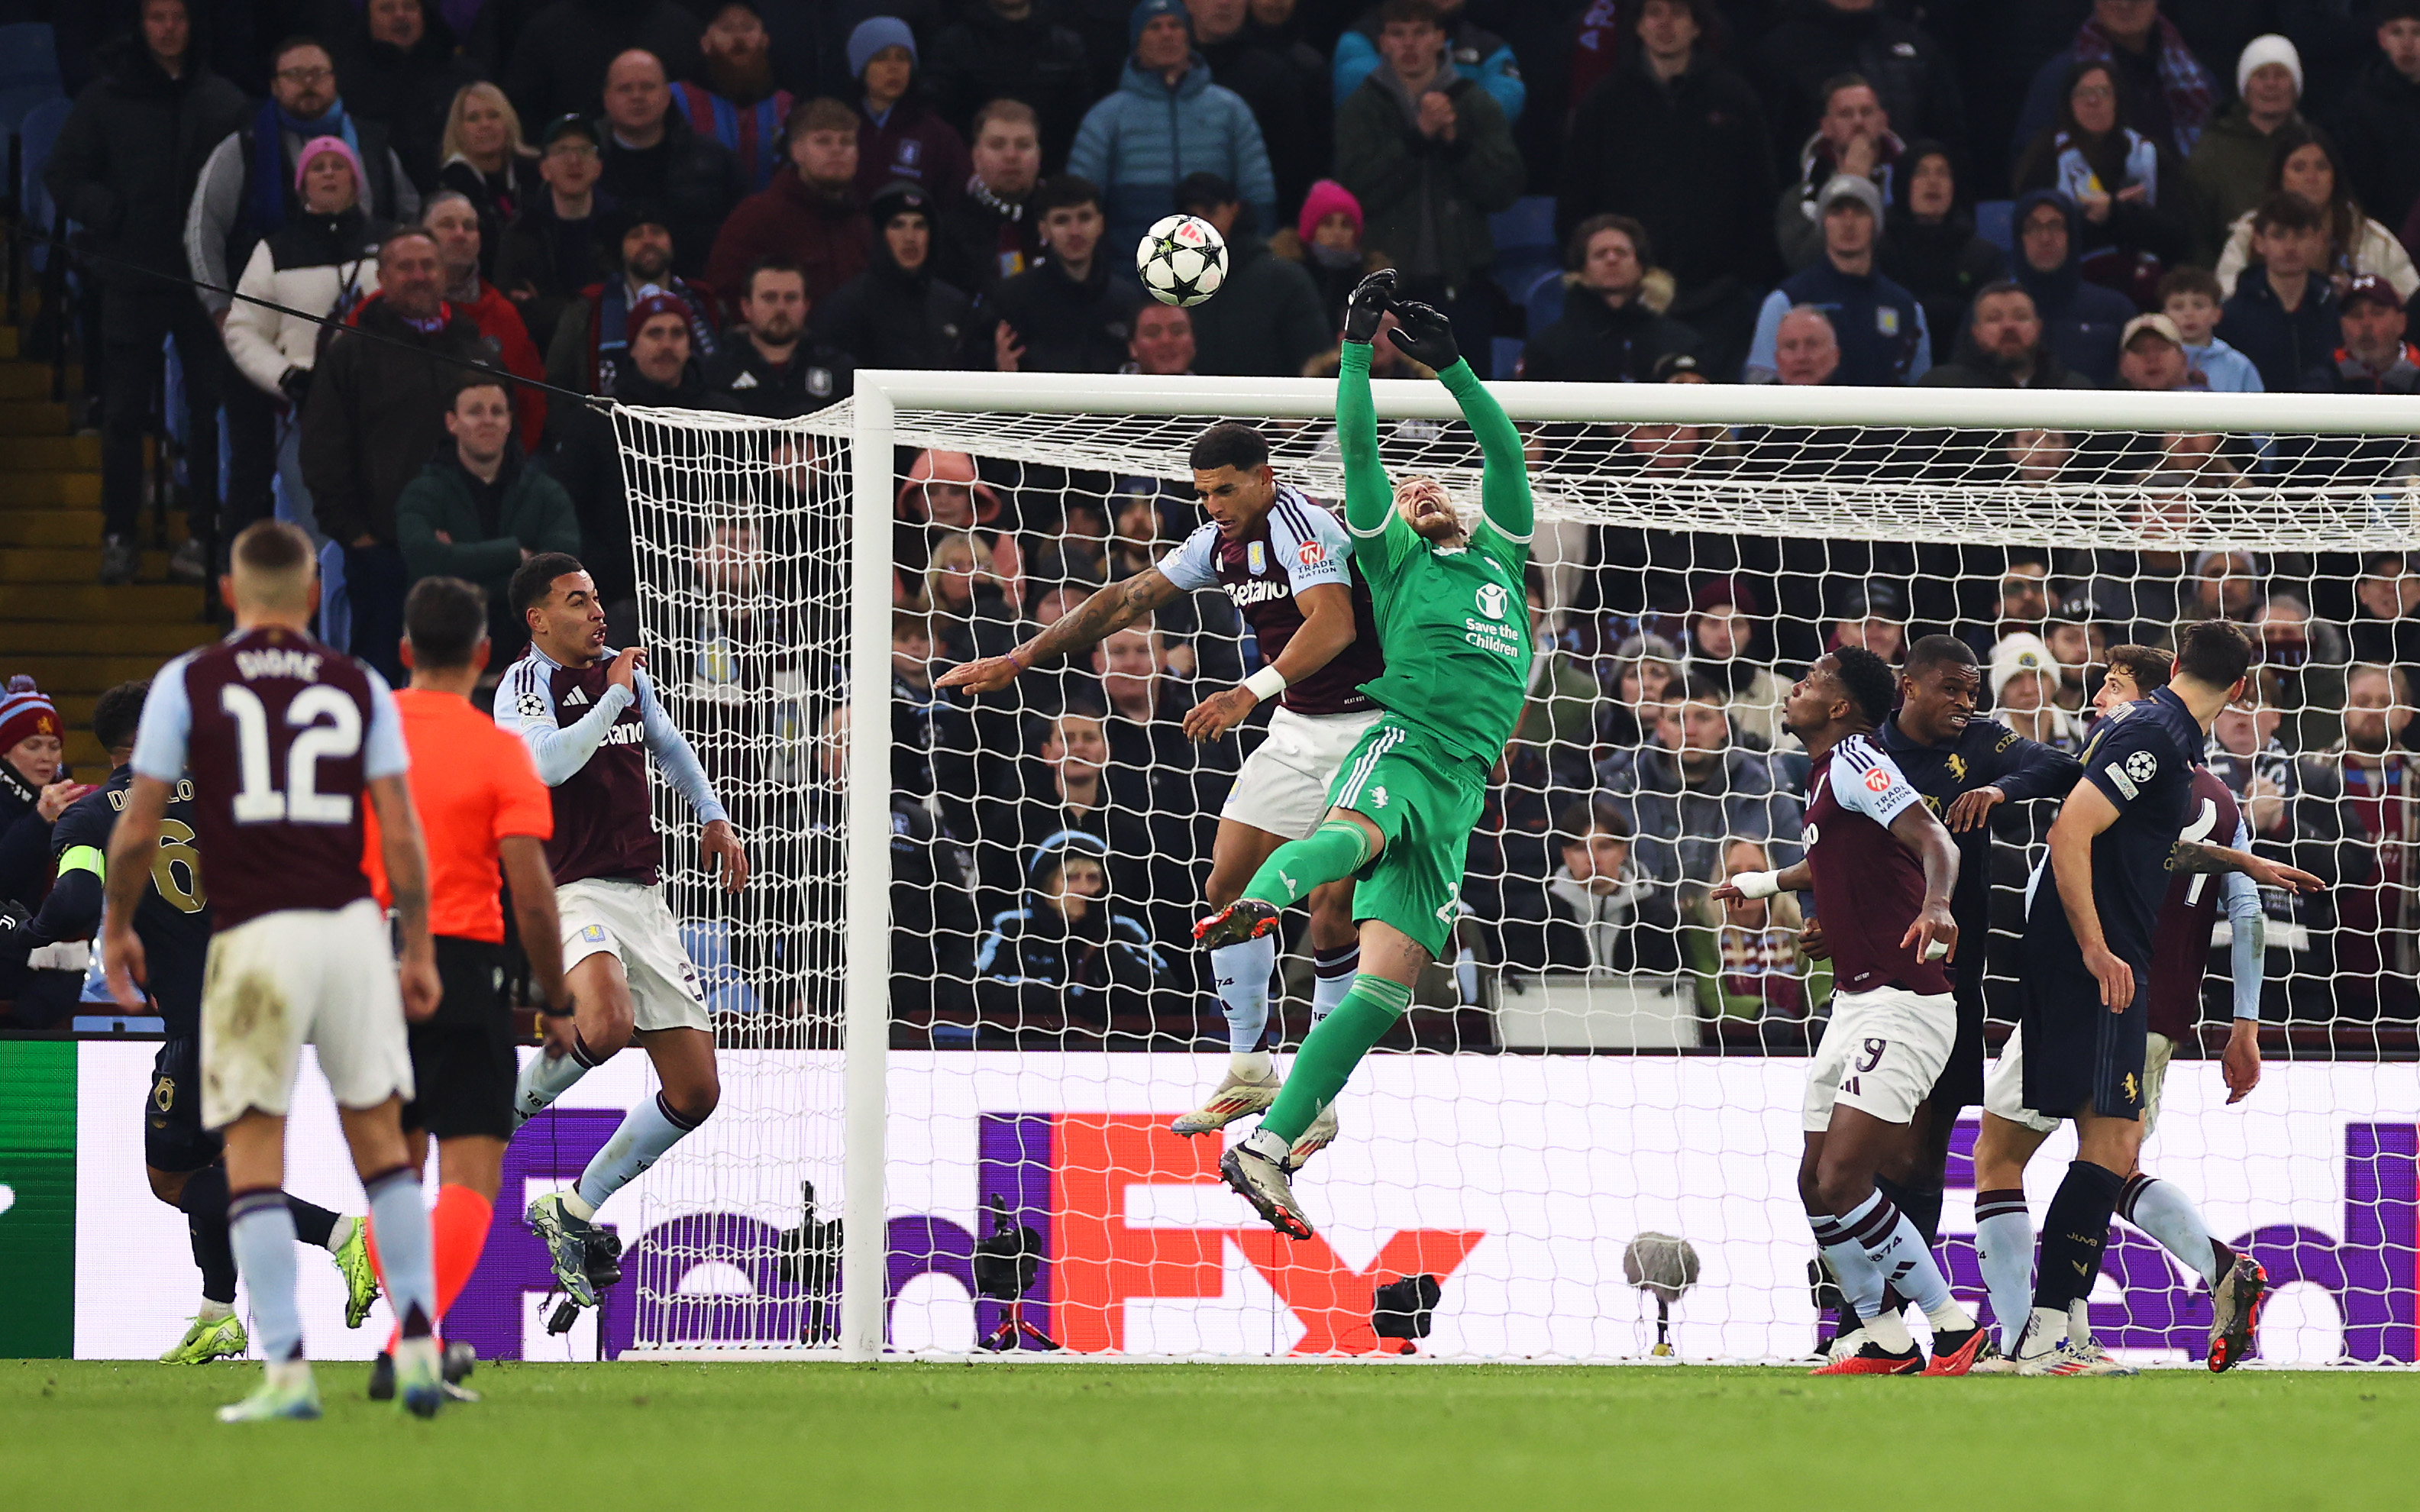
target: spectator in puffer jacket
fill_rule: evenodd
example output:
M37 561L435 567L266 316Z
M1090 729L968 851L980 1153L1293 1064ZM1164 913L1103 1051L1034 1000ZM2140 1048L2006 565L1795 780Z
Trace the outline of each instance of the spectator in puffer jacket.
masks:
M1208 65L1192 50L1190 22L1182 0L1140 0L1130 15L1129 33L1133 50L1117 92L1099 101L1086 114L1068 161L1067 172L1102 186L1109 246L1121 250L1135 247L1154 222L1174 211L1177 184L1189 171L1214 172L1234 183L1261 225L1277 225L1274 177L1258 124L1242 98L1212 82Z
M875 233L870 268L835 292L814 311L812 328L817 340L850 356L855 366L873 368L939 369L956 366L970 319L970 303L965 292L935 276L933 262L933 199L920 185L898 181L875 195L871 207Z
M750 267L767 257L795 261L805 271L809 300L820 302L866 267L871 232L855 188L861 127L855 109L836 100L820 98L799 103L787 123L788 164L775 175L768 190L746 198L729 217L706 264L706 283L719 290L739 288Z
M1456 70L1477 81L1497 103L1508 122L1518 121L1525 108L1528 91L1512 50L1500 38L1471 23L1465 15L1467 0L1438 0L1436 7ZM1372 6L1337 40L1332 67L1333 100L1340 107L1382 62L1383 7Z
M228 352L242 375L261 391L299 410L307 392L325 328L306 316L339 316L379 287L378 254L380 231L359 208L359 158L341 137L319 137L304 145L297 179L300 213L256 245L238 287L241 298L231 306L224 334ZM265 301L302 313L289 316L256 301Z
M1305 363L1326 347L1331 332L1317 286L1298 264L1271 256L1268 240L1244 219L1245 208L1233 185L1216 174L1191 174L1179 188L1179 208L1212 224L1228 244L1228 273L1217 297L1192 309L1190 324L1196 350L1193 371L1213 376L1297 376Z
M892 182L910 182L943 202L958 197L972 171L966 144L959 132L923 101L917 87L919 60L914 36L905 22L891 16L876 16L859 24L848 38L847 55L852 76L859 85L860 146L856 185L860 197L867 202Z

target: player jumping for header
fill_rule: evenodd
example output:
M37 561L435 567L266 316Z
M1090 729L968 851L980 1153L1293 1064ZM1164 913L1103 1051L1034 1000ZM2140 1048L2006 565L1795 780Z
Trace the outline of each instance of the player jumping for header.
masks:
M1266 664L1240 684L1205 699L1185 716L1185 732L1196 741L1214 740L1241 724L1261 702L1280 696L1264 739L1237 773L1220 816L1205 893L1213 909L1233 903L1253 873L1281 843L1312 834L1327 814L1327 790L1350 751L1380 716L1363 687L1383 672L1367 589L1353 581L1351 538L1330 511L1274 476L1264 438L1249 427L1228 422L1206 429L1191 449L1194 488L1208 520L1153 568L1109 586L1006 655L954 667L937 683L979 694L1003 690L1022 672L1094 644L1189 591L1220 587L1250 628ZM1202 1135L1272 1104L1280 1089L1264 1040L1278 942L1259 936L1214 949L1210 958L1230 1030L1230 1068L1202 1107L1174 1120L1175 1132ZM1310 928L1316 973L1313 1024L1342 1001L1359 959L1351 910L1352 883L1348 879L1312 894ZM1333 1112L1323 1111L1288 1157L1293 1170L1335 1137Z
M1799 1187L1816 1239L1866 1326L1866 1342L1857 1350L1818 1367L1815 1374L1965 1374L1989 1345L1985 1333L1958 1302L1916 1226L1874 1182L1878 1168L1901 1149L1957 1039L1959 1016L1948 966L1960 938L1950 903L1961 864L1957 844L1872 736L1890 715L1896 688L1888 663L1865 647L1844 647L1817 660L1785 697L1783 722L1810 756L1802 862L1779 872L1742 873L1709 895L1722 903L1770 897L1779 891L1813 889L1837 974L1831 1019L1807 1071ZM1933 1359L1929 1366L1896 1311L1882 1304L1888 1286L1922 1307L1933 1328Z
M2139 1159L2147 1098L2148 992L2159 912L2175 873L2245 871L2257 882L2302 891L2321 887L2320 879L2234 850L2179 838L2188 820L2194 775L2216 712L2243 692L2253 647L2241 627L2216 619L2190 625L2179 634L2172 680L2144 700L2110 710L2083 754L2084 773L2050 831L2047 856L2032 881L2021 965L2022 1108L2074 1119L2079 1151L2045 1214L2032 1308L2016 1350L2021 1373L2030 1375L2103 1374L2111 1368L2071 1333L2071 1307L2088 1297L2101 1273L2109 1223Z
M2200 1014L2202 987L2222 899L2231 922L2232 1029L2221 1061L2230 1104L2249 1095L2260 1078L2260 997L2265 970L2263 920L2257 881L2242 870L2228 871L2211 887L2212 867L2179 870L2161 907L2150 954L2142 1125L2146 1140L2156 1126L2166 1069L2176 1044L2191 1036ZM1978 1261L2009 1357L1991 1363L1993 1371L2016 1371L2020 1335L2028 1322L2035 1237L2023 1187L2024 1166L2062 1119L2034 1112L2024 1101L2024 1043L2022 1026L2007 1041L1985 1086L1985 1113L1974 1150ZM2141 1172L2138 1160L2119 1193L2118 1212L2157 1240L2211 1288L2212 1317L2206 1360L2214 1372L2239 1364L2257 1328L2269 1280L2259 1262L2213 1237L2183 1188ZM2231 851L2249 854L2253 837L2233 794L2206 765L2195 765L2181 843L2194 848L2226 835ZM2174 669L2172 653L2135 645L2110 647L2104 683L2093 702L2103 718L2168 686ZM2107 1354L2090 1333L2087 1293L2070 1298L2065 1355L2053 1355L2070 1375L2133 1373Z
M504 673L493 702L496 724L526 743L540 779L552 789L552 834L545 845L556 889L565 981L577 1005L571 1053L533 1057L521 1068L514 1103L515 1119L526 1122L634 1037L651 1059L662 1090L633 1107L570 1191L545 1194L530 1204L526 1221L547 1245L556 1276L574 1302L586 1307L620 1275L611 1238L592 1223L597 1208L712 1115L720 1095L711 1021L659 881L662 845L653 821L646 767L649 755L700 820L700 850L735 893L746 883L747 859L695 756L659 702L641 648L606 649L604 613L588 571L567 553L535 555L515 573L508 593L532 632L530 648Z
M1196 926L1196 938L1214 951L1270 934L1283 909L1326 882L1357 878L1353 912L1360 927L1360 970L1343 1002L1308 1036L1289 1079L1256 1130L1221 1159L1221 1176L1278 1230L1301 1239L1312 1232L1288 1182L1288 1152L1340 1093L1353 1068L1409 1005L1414 980L1450 939L1469 835L1479 822L1490 772L1511 737L1526 699L1532 655L1523 583L1533 509L1521 436L1458 352L1449 320L1429 305L1394 302L1392 271L1364 278L1349 301L1337 397L1355 566L1372 592L1386 672L1365 689L1386 712L1358 740L1327 796L1332 808L1315 834L1276 850L1233 902ZM1434 368L1459 403L1483 454L1483 520L1466 527L1438 479L1418 475L1391 485L1380 460L1370 375L1372 342L1390 307L1401 324L1388 335L1399 350Z

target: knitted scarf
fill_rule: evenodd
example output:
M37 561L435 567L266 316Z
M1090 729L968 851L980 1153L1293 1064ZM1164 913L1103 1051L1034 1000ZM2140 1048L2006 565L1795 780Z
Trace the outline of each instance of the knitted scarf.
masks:
M2156 69L2175 130L2174 148L2180 157L2188 155L2215 111L2216 96L2214 82L2172 23L2164 16L2157 18ZM2083 23L2071 52L2077 61L2113 58L2117 45L2094 17Z

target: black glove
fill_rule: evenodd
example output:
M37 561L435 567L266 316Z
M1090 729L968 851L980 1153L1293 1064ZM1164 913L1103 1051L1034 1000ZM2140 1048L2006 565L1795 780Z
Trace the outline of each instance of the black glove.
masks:
M299 412L306 401L313 375L312 371L290 365L279 378L278 386L290 404Z
M1461 359L1450 320L1439 310L1419 302L1402 302L1394 307L1400 326L1390 334L1394 346L1411 358L1441 373Z
M1385 313L1392 306L1397 273L1392 269L1382 269L1368 274L1354 288L1348 300L1343 335L1344 341L1367 344L1374 339Z

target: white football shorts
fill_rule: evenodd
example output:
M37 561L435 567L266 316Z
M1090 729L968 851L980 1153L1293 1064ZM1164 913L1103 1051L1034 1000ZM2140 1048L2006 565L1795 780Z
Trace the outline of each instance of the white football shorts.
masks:
M690 1028L712 1032L695 968L686 954L660 886L622 880L581 879L556 888L566 975L582 960L599 952L615 956L623 965L633 1005L635 1028L642 1031Z
M395 1096L410 1099L415 1093L392 938L381 909L365 897L338 910L287 910L264 914L215 935L209 948L201 1014L202 1121L209 1129L224 1129L251 1108L280 1115L288 1113L301 1047L309 1042L340 1107L369 1109Z
M2066 1119L2027 1109L2023 1102L2024 1055L2021 1027L2013 1030L1987 1075L1984 1091L1984 1110L2043 1135L2053 1131ZM2143 1118L2145 1138L2156 1130L2165 1075L2176 1043L2166 1036L2151 1032L2147 1036Z
M1287 839L1304 838L1315 832L1330 811L1329 790L1344 761L1368 729L1383 716L1383 709L1318 716L1301 715L1280 707L1273 712L1265 738L1240 769L1220 816Z
M1832 999L1830 1023L1809 1065L1802 1122L1804 1131L1827 1130L1836 1103L1848 1105L1891 1124L1910 1124L1916 1108L1927 1099L1954 1047L1958 1020L1954 993L1920 994L1888 985L1861 992L1837 992Z

